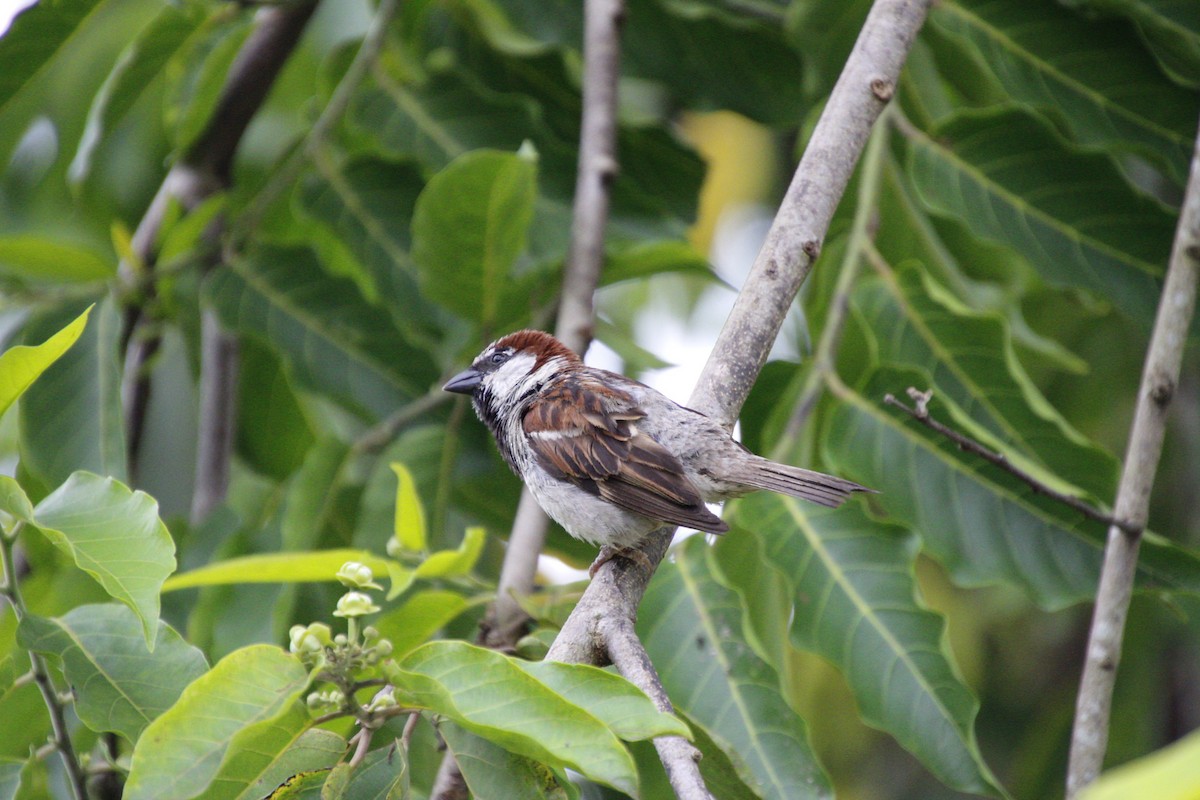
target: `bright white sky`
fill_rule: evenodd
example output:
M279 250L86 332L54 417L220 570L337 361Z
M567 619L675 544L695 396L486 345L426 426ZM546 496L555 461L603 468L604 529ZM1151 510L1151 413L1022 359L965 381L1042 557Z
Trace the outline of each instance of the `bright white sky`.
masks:
M33 4L34 0L0 0L0 35L7 31L12 19L23 9Z

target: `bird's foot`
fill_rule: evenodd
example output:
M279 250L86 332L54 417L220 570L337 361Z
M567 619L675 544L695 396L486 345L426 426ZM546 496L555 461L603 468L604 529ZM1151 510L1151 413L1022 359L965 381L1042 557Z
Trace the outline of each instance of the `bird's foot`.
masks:
M614 557L621 557L634 562L644 567L648 573L653 573L653 566L647 556L635 547L619 547L611 545L604 545L599 552L595 560L588 570L589 578L594 578L597 570Z

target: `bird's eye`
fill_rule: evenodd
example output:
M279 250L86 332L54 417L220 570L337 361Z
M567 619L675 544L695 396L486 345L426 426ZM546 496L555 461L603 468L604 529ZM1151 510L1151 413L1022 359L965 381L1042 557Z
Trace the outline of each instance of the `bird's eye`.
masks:
M497 352L490 356L490 362L497 365L504 363L508 357L505 353L501 352Z

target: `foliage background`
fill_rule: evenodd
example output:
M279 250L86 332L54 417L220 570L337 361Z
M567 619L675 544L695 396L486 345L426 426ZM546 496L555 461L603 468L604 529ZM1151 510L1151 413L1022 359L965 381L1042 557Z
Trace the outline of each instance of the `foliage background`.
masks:
M952 0L936 4L911 56L895 105L842 205L783 351L805 358L769 364L742 418L742 438L756 451L839 473L883 491L834 516L762 496L733 507L736 530L709 549L690 541L657 579L643 606L639 626L667 687L727 781L723 797L787 797L806 781L830 782L844 798L954 797L959 791L1059 797L1077 676L1103 531L902 419L880 401L911 386L935 389L932 411L1050 481L1102 503L1110 502L1200 110L1200 12L1186 2ZM81 339L0 421L5 466L35 503L81 469L115 477L157 498L183 571L236 555L350 547L382 552L392 530L395 460L408 465L425 504L432 550L454 549L471 524L490 533L472 578L417 581L407 600L432 594L457 610L442 635L472 639L520 490L465 405L437 393L442 379L498 333L550 321L567 243L579 116L580 10L574 2L404 2L361 82L344 79L376 9L361 2L323 2L238 151L230 188L193 210L173 209L136 289L114 278L163 175L204 130L234 57L255 23L255 8L211 2L61 0L32 8L0 42L0 333L7 344L39 343L97 302ZM654 320L666 315L710 335L720 324L706 298L733 291L710 270L706 252L719 210L748 193L773 204L870 6L861 0L629 0L623 47L619 157L596 330L630 375L663 366ZM1151 528L1119 682L1109 761L1126 762L1200 727L1195 592L1200 586L1195 488L1200 482L1200 368L1191 343L1154 499ZM283 642L290 624L326 617L337 595L331 585L230 585L164 594L162 616L212 662L250 643ZM201 309L210 309L241 344L235 462L227 500L206 519L189 520L196 446ZM38 538L23 537L32 571L23 581L30 609L49 618L107 595ZM122 426L122 308L144 309L137 336L162 338L149 372L151 398L136 452ZM0 718L32 721L0 730L0 755L21 759L46 736L35 690L9 682L0 697ZM829 372L811 359L848 277L849 316ZM414 744L412 785L421 793L439 761L426 729ZM664 796L652 751L635 745L647 797ZM586 565L593 553L555 531L549 549L571 564ZM774 170L761 188L741 179L750 149ZM331 129L314 123L341 87L352 93ZM801 429L790 423L807 386L823 390ZM551 629L570 593L538 605L539 623ZM228 220L219 251L201 234L217 213ZM0 622L0 647L15 653L15 624Z

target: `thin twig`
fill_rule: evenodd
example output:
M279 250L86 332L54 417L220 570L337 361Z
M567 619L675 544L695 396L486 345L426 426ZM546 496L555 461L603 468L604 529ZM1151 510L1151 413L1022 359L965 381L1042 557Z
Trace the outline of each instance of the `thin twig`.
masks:
M348 764L352 768L360 764L366 756L369 751L370 745L374 730L373 728L367 725L362 725L357 733L350 740L351 743L356 743L355 751Z
M839 276L831 299L829 312L812 360L811 368L793 412L773 456L777 460L798 438L821 395L825 375L833 369L837 351L848 312L850 294L858 277L864 256L873 235L872 222L877 216L876 206L889 128L887 117L891 115L886 112L872 133L863 156L854 216L847 238L846 250L839 268Z
M423 717L419 712L414 711L410 713L404 725L400 739L400 744L407 758L410 749L411 741L417 725Z
M819 250L835 210L878 115L890 99L906 57L928 10L930 0L876 0L809 142L764 245L709 358L689 405L731 428L786 315ZM640 564L616 557L601 567L551 647L548 660L601 663L608 657L598 635L601 622L608 616L633 620L651 574ZM639 546L648 564L657 565L665 554L673 531L669 527L652 533Z
M306 164L326 141L336 125L342 118L360 84L378 57L386 40L386 33L398 9L400 0L380 0L377 10L357 52L325 107L307 133L300 147L293 151L284 162L270 177L239 217L232 237L236 243L252 235L270 207L295 181Z
M936 420L929 415L927 405L932 396L932 391L921 392L911 387L906 391L914 401L915 407L908 406L891 394L886 394L883 399L884 403L900 409L924 426L950 440L960 449L978 456L1024 482L1036 493L1050 498L1071 508L1086 518L1112 526L1116 526L1130 533L1140 533L1141 527L1118 519L1075 496L1055 490L1026 471L1012 463L1004 454L991 450L982 444Z
M68 730L63 706L49 675L44 659L30 649L27 653L30 660L33 679L39 689L50 718L54 746L60 753L72 795L78 800L87 800L86 776L75 751ZM0 532L0 594L6 598L18 623L24 618L26 611L16 572L12 567L12 551L17 535L24 526L23 522L17 522L11 534Z
M1151 491L1163 443L1167 411L1178 384L1182 360L1195 307L1200 268L1200 138L1197 138L1172 252L1141 379L1134 419L1114 508L1115 517L1135 524L1134 532L1115 526L1110 527L1085 657L1073 727L1066 793L1072 799L1099 775L1107 746L1113 690L1120 657L1124 630L1135 577L1141 530L1147 522Z
M201 361L195 481L190 517L192 526L200 525L217 506L224 502L229 484L236 425L236 389L240 369L239 344L236 336L222 330L213 309L204 309L201 318Z

